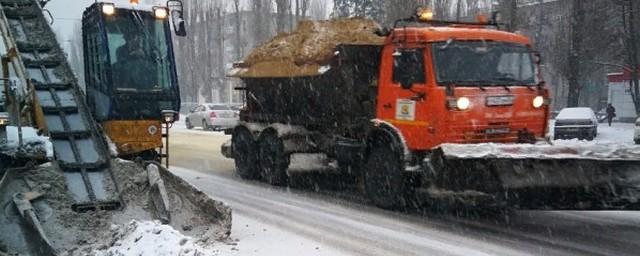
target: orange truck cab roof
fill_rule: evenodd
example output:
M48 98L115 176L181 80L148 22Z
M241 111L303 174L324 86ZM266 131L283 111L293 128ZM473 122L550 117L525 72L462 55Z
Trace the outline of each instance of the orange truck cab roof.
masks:
M386 44L391 44L399 42L413 43L446 41L450 39L456 40L479 41L485 40L488 41L493 41L508 42L529 45L530 41L526 36L518 34L492 29L488 29L484 26L453 26L441 27L418 27L396 28L387 39Z

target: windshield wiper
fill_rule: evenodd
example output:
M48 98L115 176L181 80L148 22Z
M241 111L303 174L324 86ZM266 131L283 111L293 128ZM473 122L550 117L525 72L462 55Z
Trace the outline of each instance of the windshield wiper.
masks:
M503 77L496 80L501 81L505 81L512 82L511 86L512 85L516 84L521 84L525 86L530 90L534 91L535 90L530 83L526 82L525 81L512 78L509 78ZM507 90L509 90L508 88Z

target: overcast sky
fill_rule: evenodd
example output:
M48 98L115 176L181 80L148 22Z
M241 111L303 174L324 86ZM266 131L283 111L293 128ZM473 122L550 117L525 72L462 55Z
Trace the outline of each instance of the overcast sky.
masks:
M55 20L54 21L53 28L56 33L61 33L63 40L69 40L73 30L74 23L81 21L82 14L86 7L90 6L96 0L52 0L45 6L52 14ZM163 0L141 0L142 3L151 4L155 2L167 2ZM327 13L331 12L332 5L333 1L329 0L325 0L328 9ZM114 0L110 2L121 3L127 3L129 0ZM62 47L66 49L66 43L61 42ZM244 0L244 5L247 6L249 0ZM227 1L229 0L222 0Z
M81 22L82 15L85 9L95 2L95 0L52 0L44 7L51 12L54 18L54 23L52 26L56 33L62 33L63 40L68 40L73 32L73 25L77 22ZM115 0L111 2L122 3L127 3L129 0Z

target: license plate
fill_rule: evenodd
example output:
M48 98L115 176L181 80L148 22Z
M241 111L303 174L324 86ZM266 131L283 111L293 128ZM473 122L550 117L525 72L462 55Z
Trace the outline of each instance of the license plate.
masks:
M514 100L514 97L512 96L491 96L486 98L486 104L489 106L501 106L512 105Z
M503 134L508 133L510 132L510 128L490 128L484 131L486 132L484 133L489 134Z

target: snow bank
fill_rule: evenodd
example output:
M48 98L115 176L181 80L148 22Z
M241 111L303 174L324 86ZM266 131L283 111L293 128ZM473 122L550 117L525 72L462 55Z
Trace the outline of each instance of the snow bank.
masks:
M53 159L54 153L53 146L48 137L38 135L36 130L31 127L22 127L22 132L23 144L21 148L19 145L19 140L18 127L14 126L6 126L6 133L7 139L5 144L0 144L0 152L7 155L12 156L20 155L37 156L41 155L49 159Z
M615 142L588 142L575 139L573 140L561 140L555 141L553 145L549 144L501 144L491 143L469 144L446 144L440 145L446 156L460 158L510 158L521 159L528 158L551 159L587 159L610 160L640 160L640 146L628 144L622 144Z
M124 225L113 225L111 228L114 232L112 244L114 245L107 249L93 251L92 255L101 256L139 256L137 255L170 256L178 255L185 256L218 255L218 251L205 247L196 243L193 238L181 234L170 226L161 224L157 221L140 221L134 220Z

